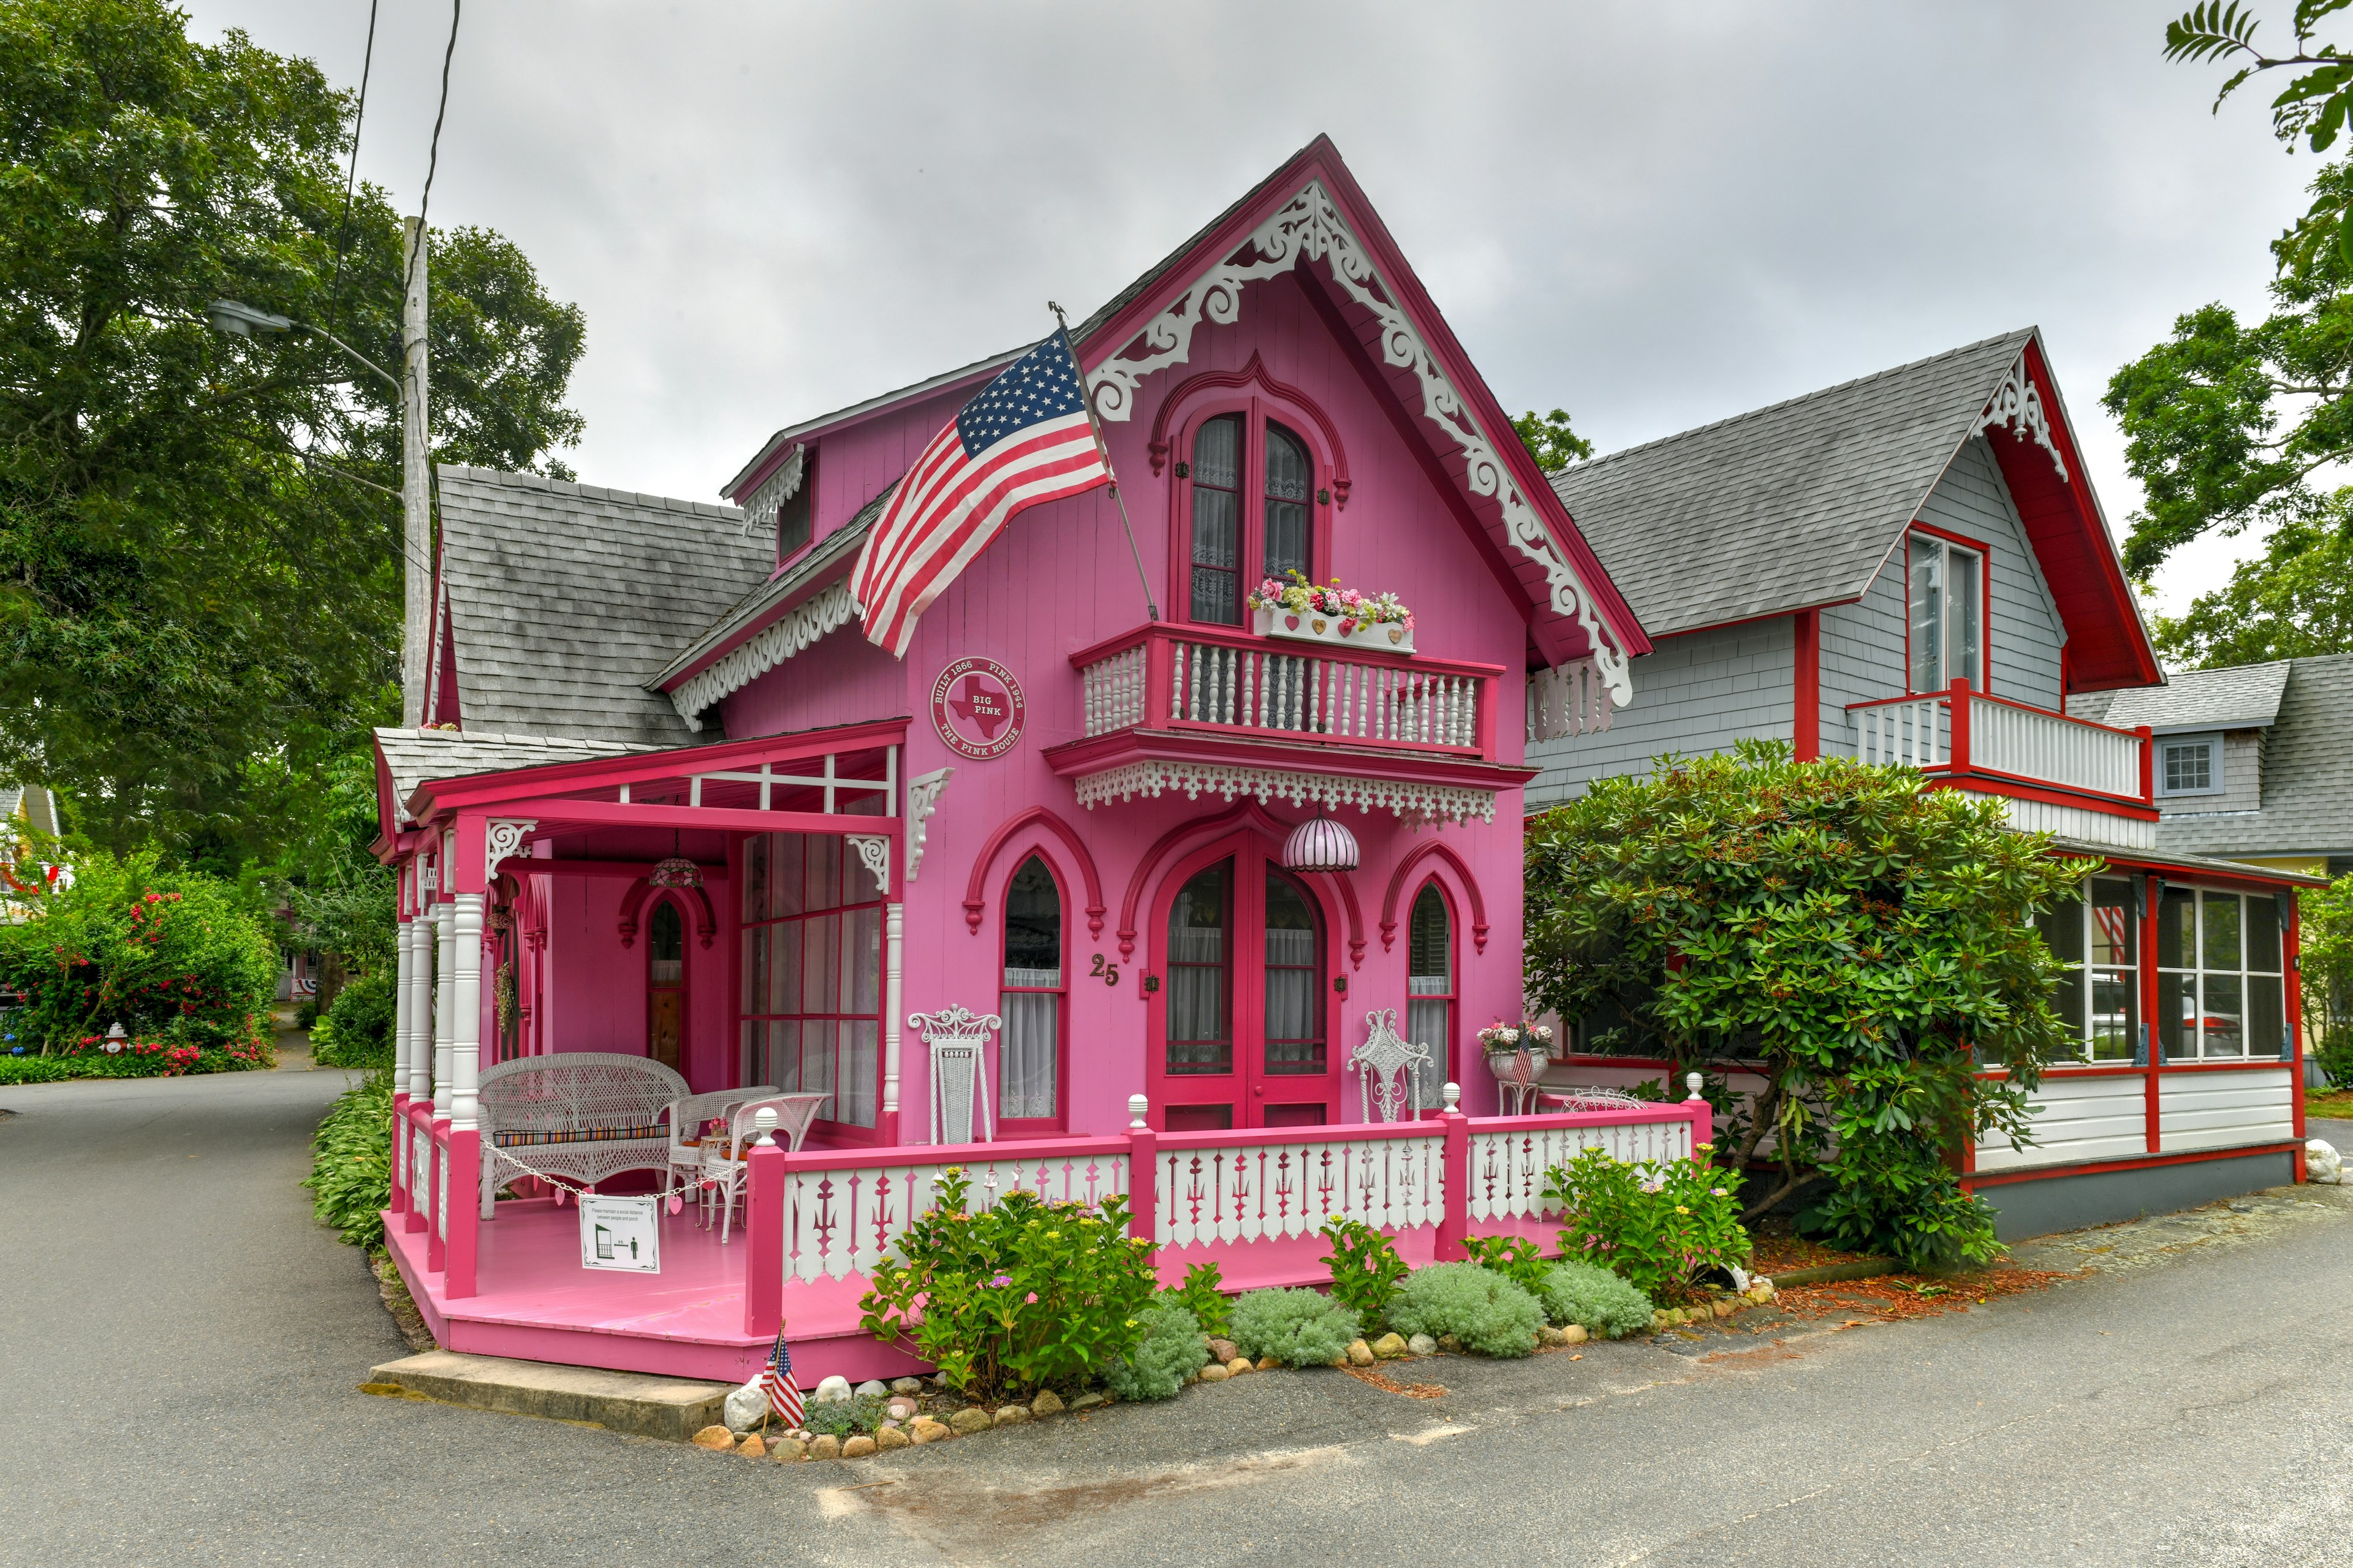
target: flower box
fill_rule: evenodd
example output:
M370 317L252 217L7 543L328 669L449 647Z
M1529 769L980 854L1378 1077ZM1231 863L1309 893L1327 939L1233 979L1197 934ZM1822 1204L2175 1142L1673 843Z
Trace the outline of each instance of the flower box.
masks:
M1259 635L1409 654L1414 651L1413 632L1401 625L1356 623L1326 614L1261 607L1253 611L1253 629Z

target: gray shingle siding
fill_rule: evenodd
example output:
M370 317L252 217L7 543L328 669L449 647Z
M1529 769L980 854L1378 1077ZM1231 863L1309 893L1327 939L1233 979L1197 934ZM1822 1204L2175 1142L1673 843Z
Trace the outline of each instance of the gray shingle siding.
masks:
M2255 809L2170 811L2158 824L2158 845L2167 851L2229 858L2353 855L2353 654L2288 660L2274 721L2262 740L2259 805ZM2256 691L2259 699L2279 674L2274 666L2243 667L2236 677L2230 671L2194 672L2178 679L2184 689L2179 711L2159 705L2136 710L2141 721L2165 722L2187 713L2209 713L2221 688ZM2243 801L2236 772L2248 754L2242 731L2225 734L2226 796L2197 799ZM2124 706L2123 700L2160 694L2122 693L2111 709Z
M2064 636L2058 613L2038 568L1994 457L1981 435L1967 442L1921 511L1919 521L1986 542L1991 557L1990 652L1992 693L2055 711L2061 698L2060 652Z
M1904 573L1893 560L1858 603L1827 607L1819 614L1820 739L1823 754L1853 756L1857 744L1856 731L1847 705L1903 694L1905 686L1906 615Z
M438 471L444 536L444 576L456 652L460 721L466 730L650 745L679 745L721 738L712 729L697 737L662 695L644 686L723 608L756 586L774 567L774 544L764 533L746 534L744 514L735 509L477 468L445 466Z
M1577 795L1595 777L1646 772L1651 759L1666 751L1693 755L1725 750L1740 738L1791 739L1795 642L1792 619L1783 616L1658 639L1654 652L1632 660L1634 699L1606 731L1529 747L1528 762L1545 770L1526 786L1526 802L1533 810Z

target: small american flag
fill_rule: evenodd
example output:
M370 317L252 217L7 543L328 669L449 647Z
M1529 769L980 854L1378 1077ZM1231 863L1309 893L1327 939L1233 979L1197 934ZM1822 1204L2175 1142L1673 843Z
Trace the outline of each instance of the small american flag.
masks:
M771 1410L789 1427L799 1426L805 1414L804 1396L792 1377L792 1367L784 1328L782 1324L771 1356L758 1378Z
M864 545L850 583L870 640L903 658L921 614L1000 532L1013 515L1029 507L1083 491L1112 479L1094 434L1083 376L1060 332L1021 356L961 410L902 477Z

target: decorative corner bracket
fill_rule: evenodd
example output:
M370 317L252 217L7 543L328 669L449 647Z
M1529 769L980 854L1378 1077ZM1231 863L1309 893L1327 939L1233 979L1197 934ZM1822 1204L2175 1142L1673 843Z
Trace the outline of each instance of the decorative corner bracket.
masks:
M1985 408L1980 426L1981 430L2006 425L2021 440L2030 437L2049 454L2063 482L2071 482L2065 461L2054 441L2047 412L2040 393L2027 375L2025 356L2022 350Z
M487 825L485 842L484 878L486 885L496 877L500 864L505 858L521 853L525 837L536 829L536 819L492 819Z
M906 816L908 845L904 879L911 884L916 879L927 839L927 824L955 770L952 767L943 767L910 779L906 787Z
M891 872L891 839L888 836L845 835L846 843L858 854L860 863L875 879L879 893L887 898L890 892Z

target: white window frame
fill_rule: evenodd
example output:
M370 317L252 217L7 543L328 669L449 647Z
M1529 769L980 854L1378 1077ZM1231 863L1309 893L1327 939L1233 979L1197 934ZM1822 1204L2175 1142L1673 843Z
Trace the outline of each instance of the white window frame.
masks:
M1905 573L1907 641L1907 680L1913 692L1922 694L1947 689L1953 679L1965 679L1972 690L1985 692L1989 685L1989 552L1980 548L1956 542L1916 527L1907 533ZM1976 615L1973 661L1966 670L1956 670L1953 657L1957 627L1967 624L1963 612L1973 605ZM1936 579L1927 591L1940 596L1929 616L1924 617L1918 574L1928 557L1934 556ZM1937 623L1933 670L1926 669L1921 644L1925 626L1931 617ZM1965 597L1952 593L1957 562L1966 562L1970 591Z
M2157 749L2155 778L2157 795L2164 799L2223 795L2226 786L2223 737L2218 732L2159 736L2154 742ZM2207 751L2210 782L2202 787L2174 787L2168 783L2169 749L2201 744Z

